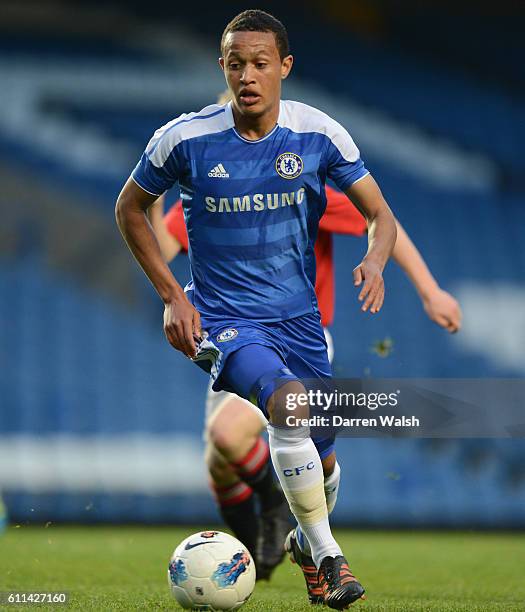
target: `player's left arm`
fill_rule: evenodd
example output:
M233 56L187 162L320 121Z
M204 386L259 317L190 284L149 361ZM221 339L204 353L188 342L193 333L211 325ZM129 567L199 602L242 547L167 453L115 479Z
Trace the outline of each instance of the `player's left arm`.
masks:
M397 222L397 239L392 253L392 257L405 273L411 281L419 295L425 310L430 319L451 333L457 332L461 328L462 313L458 302L452 295L440 288L421 255L402 226Z
M345 190L345 194L367 219L368 229L368 250L363 260L353 271L354 285L358 286L364 283L359 295L358 299L363 302L362 310L366 311L370 308L371 313L378 313L384 301L384 291L383 271L396 242L396 225L394 217L377 184L369 173Z

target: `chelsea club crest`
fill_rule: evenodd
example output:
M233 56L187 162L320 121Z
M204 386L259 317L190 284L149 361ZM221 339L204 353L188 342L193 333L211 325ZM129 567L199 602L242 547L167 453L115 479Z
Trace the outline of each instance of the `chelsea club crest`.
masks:
M217 341L220 342L225 342L233 339L234 338L238 335L238 331L237 330L233 328L229 328L220 333L217 337Z
M295 179L303 172L303 160L299 155L289 152L285 152L278 156L275 165L277 173L284 179Z

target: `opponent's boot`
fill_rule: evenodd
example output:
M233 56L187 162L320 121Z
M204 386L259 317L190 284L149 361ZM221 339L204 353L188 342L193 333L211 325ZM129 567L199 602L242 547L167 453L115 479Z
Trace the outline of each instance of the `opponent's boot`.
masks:
M287 533L290 527L290 515L287 503L283 495L282 503L272 508L261 511L260 518L260 529L256 557L257 579L262 579L269 580L272 573L276 566L280 564L285 554L284 545Z

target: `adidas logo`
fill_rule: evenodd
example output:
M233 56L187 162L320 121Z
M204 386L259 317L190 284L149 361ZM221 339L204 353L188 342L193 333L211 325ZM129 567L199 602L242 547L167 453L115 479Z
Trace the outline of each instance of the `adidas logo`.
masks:
M211 170L208 174L209 177L224 178L229 178L229 174L225 169L221 162Z

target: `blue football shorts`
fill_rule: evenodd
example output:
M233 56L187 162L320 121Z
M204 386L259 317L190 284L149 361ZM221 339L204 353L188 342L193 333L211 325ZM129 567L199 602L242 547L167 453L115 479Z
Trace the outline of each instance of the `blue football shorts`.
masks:
M285 378L294 379L320 379L325 380L331 378L331 368L328 358L325 336L318 314L311 313L283 321L264 323L246 319L238 319L216 322L200 320L207 335L199 345L197 355L194 360L196 364L211 375L213 390L231 392L258 405L266 416L265 402L257 394L258 387L263 387L266 375L275 378L276 371ZM314 442L321 458L328 456L334 449L334 437L314 438ZM272 382L269 378L265 382Z

